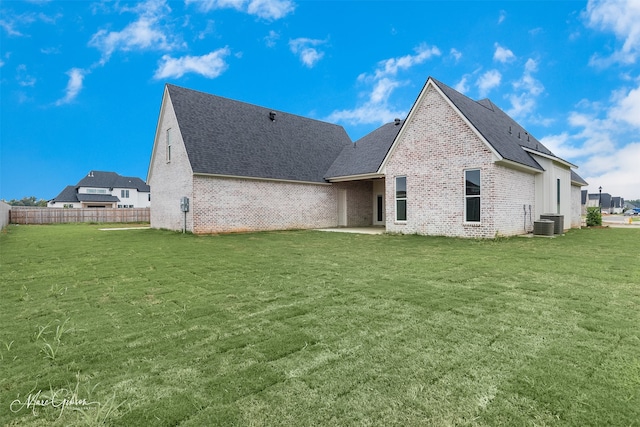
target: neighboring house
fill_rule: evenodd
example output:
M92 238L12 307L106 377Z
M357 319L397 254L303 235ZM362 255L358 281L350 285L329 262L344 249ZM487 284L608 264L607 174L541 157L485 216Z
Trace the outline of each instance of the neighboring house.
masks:
M580 227L581 187L587 184L571 169L576 166L556 156L489 100L474 101L433 78L429 78L405 120L396 119L353 143L340 126L166 84L156 131L147 180L153 189L154 207L151 211L151 227L207 233L344 226L383 226L390 232L469 237L488 237L523 234L532 231L534 220L549 212L563 215L565 228ZM179 209L182 196L190 198L190 207L186 215Z
M125 177L113 172L90 171L88 175L79 181L76 185L68 186L57 196L49 201L47 206L57 208L137 208L150 207L150 188L142 179L135 177Z
M624 200L622 197L616 196L611 198L611 204L610 213L615 214L620 214L623 212L624 208Z
M625 207L625 202L623 198L618 196L612 196L608 193L588 193L587 207L598 207L600 206L603 213L614 214L618 214L622 213Z

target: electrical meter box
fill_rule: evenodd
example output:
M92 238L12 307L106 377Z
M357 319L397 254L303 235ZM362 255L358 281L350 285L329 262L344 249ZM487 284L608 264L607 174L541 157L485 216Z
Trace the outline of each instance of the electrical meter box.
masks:
M189 198L187 197L182 197L180 201L180 205L182 213L183 212L188 212L189 210Z

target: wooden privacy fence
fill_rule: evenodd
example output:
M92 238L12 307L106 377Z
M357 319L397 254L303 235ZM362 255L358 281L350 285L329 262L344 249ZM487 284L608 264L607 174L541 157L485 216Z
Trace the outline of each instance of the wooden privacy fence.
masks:
M29 208L13 206L10 211L10 222L13 224L43 224L66 223L88 222L105 223L115 223L150 222L150 208L74 208L70 209L58 208Z

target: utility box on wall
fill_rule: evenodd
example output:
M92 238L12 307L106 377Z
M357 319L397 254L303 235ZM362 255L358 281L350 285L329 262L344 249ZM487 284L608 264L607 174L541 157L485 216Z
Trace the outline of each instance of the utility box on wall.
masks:
M187 212L189 211L189 198L187 197L182 197L180 203L181 211L186 213Z

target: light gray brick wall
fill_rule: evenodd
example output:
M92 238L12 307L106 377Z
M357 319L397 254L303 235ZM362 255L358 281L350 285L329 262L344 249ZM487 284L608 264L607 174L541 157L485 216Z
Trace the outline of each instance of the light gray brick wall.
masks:
M193 199L194 233L217 233L274 230L318 228L335 226L337 222L336 193L335 188L330 185L319 185L300 183L194 175Z
M524 214L523 205L531 205L535 213L534 199L535 187L533 175L496 165L491 151L466 124L447 102L433 87L428 87L410 122L406 123L403 134L386 165L386 226L388 232L412 233L464 237L478 237L489 238L499 235L524 234ZM481 222L477 224L464 224L464 173L465 169L481 169ZM407 222L396 222L395 176L407 176Z
M347 189L347 226L354 227L371 226L373 223L373 181L353 181L333 184L336 189Z
M174 110L170 102L164 102L159 122L157 139L154 143L154 151L150 165L149 182L151 189L151 198L150 221L151 227L175 230L182 230L184 222L184 214L180 209L180 199L184 196L193 199L193 176L191 168L180 132ZM171 128L171 161L167 163L166 152L166 131ZM187 213L187 231L193 231L192 213ZM164 101L168 101L168 92Z
M356 182L321 185L302 183L196 175L194 179L193 195L194 232L199 234L295 229L306 229L334 227L338 224L337 209L338 189L347 189L347 217L349 226L362 226L371 225L372 213L372 182Z

